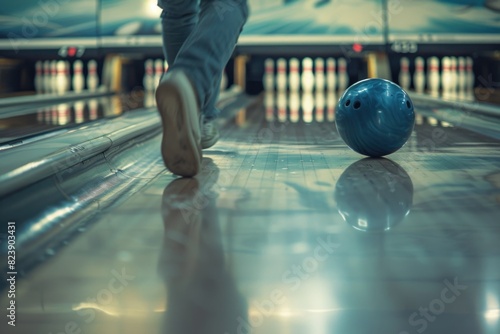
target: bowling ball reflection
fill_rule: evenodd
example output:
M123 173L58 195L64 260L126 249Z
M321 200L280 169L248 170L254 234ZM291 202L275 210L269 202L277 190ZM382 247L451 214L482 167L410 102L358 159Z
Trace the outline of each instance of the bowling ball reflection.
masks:
M389 230L402 222L411 209L413 197L413 185L410 177L400 165L388 159L379 159L368 158L358 161L349 166L341 175L336 185L335 192L335 198L339 212L346 222L356 229L361 231L378 232Z

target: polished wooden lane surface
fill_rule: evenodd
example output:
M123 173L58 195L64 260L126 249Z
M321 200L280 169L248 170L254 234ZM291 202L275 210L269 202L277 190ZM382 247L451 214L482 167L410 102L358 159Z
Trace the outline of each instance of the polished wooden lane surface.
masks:
M420 108L415 130L406 146L384 159L365 159L345 146L335 131L333 111L328 108L335 96L264 96L258 107L240 110L234 119L222 129L222 140L206 153L201 174L195 179L178 179L164 171L144 179L144 187L99 216L97 220L57 254L18 283L18 333L205 333L209 334L266 333L500 333L500 141L461 128L459 124L436 119L432 110ZM157 137L143 148L151 150L160 144Z

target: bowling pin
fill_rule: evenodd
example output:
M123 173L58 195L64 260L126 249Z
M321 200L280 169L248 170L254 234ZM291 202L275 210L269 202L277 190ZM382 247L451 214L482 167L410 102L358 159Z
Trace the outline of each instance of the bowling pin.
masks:
M277 90L282 92L287 90L287 76L286 71L287 63L285 59L280 57L277 61L277 67L276 82Z
M466 73L466 59L463 57L458 57L458 80L457 78L458 84L458 93L459 97L464 98L465 96L467 80Z
M442 85L442 96L445 98L449 98L451 94L452 79L451 68L451 61L449 57L443 57L442 62L441 87Z
M322 58L316 58L314 63L315 67L314 75L315 77L315 86L316 92L324 92L325 84L325 77L324 66L325 68L324 59Z
M431 95L436 97L439 96L440 79L439 68L439 59L436 57L432 57L428 60L427 77L427 84L429 91Z
M156 87L158 87L160 81L163 74L163 67L164 61L161 59L156 59L154 63L154 86L153 90L156 90Z
M56 60L52 60L50 64L50 84L51 88L50 89L50 93L57 93L57 62Z
M466 57L466 91L467 95L472 96L470 97L474 96L474 92L475 76L473 70L473 59L470 57Z
M51 91L51 78L50 65L50 61L46 60L43 64L43 92L46 93L50 93Z
M39 94L43 93L43 85L44 81L43 72L43 65L42 61L37 61L35 65L35 75L34 84L36 93Z
M403 90L408 91L410 87L410 79L411 81L409 70L409 59L406 57L402 57L400 60L399 84L399 85Z
M336 61L335 58L328 58L327 61L327 79L326 77L328 91L335 91L337 83L336 65Z
M274 70L274 60L270 58L265 59L264 67L263 86L266 91L274 90L274 75L275 77Z
M313 61L311 58L307 57L303 59L302 64L302 69L301 80L302 88L303 92L307 93L311 93L313 91L314 87Z
M145 92L150 92L155 90L154 68L154 61L151 59L147 59L144 64L145 68L145 73L143 79L143 85Z
M96 91L98 87L99 83L99 79L97 71L97 62L94 60L90 60L87 65L88 72L87 77L87 89L92 92Z
M291 92L298 92L300 89L300 78L299 67L300 63L298 59L296 58L291 58L289 62L289 88Z
M90 120L94 120L98 118L99 103L98 99L94 98L93 98L88 101L89 118Z
M421 57L417 57L415 60L415 70L413 78L414 88L417 93L423 93L424 91L425 82L424 65L424 59Z
M450 57L450 82L451 80L450 87L450 97L456 97L457 94L458 84L457 61L457 57Z
M72 82L73 90L77 93L81 93L84 88L84 83L83 66L83 62L79 59L74 62L73 67L73 75Z
M56 93L60 95L64 94L66 92L68 85L67 81L68 79L66 72L66 66L65 61L61 60L57 62L57 66L56 87Z
M349 79L347 71L347 63L345 59L346 58L339 58L338 61L338 87L340 94L344 94L343 93L347 88L349 84Z
M289 101L290 117L290 121L293 123L297 123L300 119L300 96L298 91L290 92Z

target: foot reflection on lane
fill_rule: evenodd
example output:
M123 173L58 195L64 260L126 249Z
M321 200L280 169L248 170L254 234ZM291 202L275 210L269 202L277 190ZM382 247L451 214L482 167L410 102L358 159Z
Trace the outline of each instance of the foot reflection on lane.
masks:
M159 259L159 273L165 283L167 294L167 307L162 332L167 333L203 333L207 334L236 333L246 330L248 309L243 298L238 292L234 281L227 269L222 244L220 227L215 203L217 195L213 188L218 179L219 169L211 160L204 158L201 173L195 178L182 178L174 180L165 188L162 200L162 216L164 224L164 240Z

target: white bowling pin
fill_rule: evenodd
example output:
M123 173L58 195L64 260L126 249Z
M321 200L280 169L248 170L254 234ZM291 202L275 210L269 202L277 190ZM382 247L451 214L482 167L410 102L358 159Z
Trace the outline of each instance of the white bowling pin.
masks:
M270 122L274 120L274 110L275 106L274 95L274 91L271 89L269 89L265 91L264 99L264 103L266 119L269 123Z
M51 87L50 92L53 93L57 93L57 62L58 61L54 60L50 62L50 83Z
M440 81L439 64L439 59L436 57L432 57L429 59L428 66L427 77L428 83L427 83L429 91L431 95L436 97L439 96Z
M144 64L145 73L143 79L143 86L145 91L148 92L153 91L155 90L154 69L154 61L151 59L147 59Z
M451 67L451 61L449 57L443 57L442 62L441 84L442 88L442 93L443 97L448 98L450 97L451 93L452 80Z
M277 90L280 91L286 91L287 87L287 76L286 71L287 63L285 59L281 58L277 60L277 67L276 82Z
M156 59L154 62L154 91L158 86L160 81L163 74L164 73L163 68L164 61L161 59Z
M301 107L302 105L303 117L303 121L306 123L311 123L313 120L314 102L314 98L312 92L306 91L305 91L302 96Z
M34 81L35 89L36 93L39 94L43 93L43 86L44 82L43 71L43 65L42 61L37 61L35 65L35 77Z
M83 72L83 62L79 59L74 62L73 67L73 75L72 82L73 90L77 93L81 93L84 88L84 81L85 83Z
M315 110L316 118L315 116L316 121L320 123L324 121L325 98L323 91L318 91L317 89L315 97Z
M406 57L402 57L400 60L399 84L400 87L407 91L408 91L410 87L410 83L411 77L410 79L409 64L409 59Z
M289 62L289 88L291 92L298 92L300 89L300 76L299 69L300 63L298 59L296 58L291 58Z
M424 63L424 59L421 57L417 57L415 60L415 70L413 78L414 87L416 92L418 93L422 93L424 92L425 82Z
M97 90L97 89L99 85L99 79L97 71L97 62L94 60L90 60L87 65L87 71L88 69L87 78L87 89L92 92Z
M466 57L466 78L467 76L466 83L467 81L466 88L467 86L466 91L468 95L473 96L474 94L475 77L473 69L473 59L470 57Z
M458 80L457 78L458 84L458 93L460 97L464 97L465 96L467 80L466 71L466 59L463 57L458 57Z
M311 58L307 57L303 59L302 64L302 69L301 80L302 88L304 92L309 93L313 91L314 87L313 61Z
M263 84L265 90L267 91L274 90L274 84L275 86L274 79L275 74L274 71L274 60L270 58L265 59L264 67Z
M50 93L51 91L52 84L51 81L51 76L50 61L46 60L43 64L43 92L46 93Z
M322 58L316 58L314 63L315 67L314 73L315 79L315 86L316 92L324 92L325 86L325 75L324 66L325 68L324 59Z
M278 91L277 98L277 102L278 116L278 120L283 123L286 122L287 118L287 99L286 92L284 91Z
M348 88L349 82L349 77L347 71L347 61L343 58L339 58L337 63L338 67L338 88L340 93L343 94L344 91Z
M457 62L457 58L455 57L450 57L450 82L451 80L450 87L450 96L452 97L456 97L457 93L458 85L458 81Z
M335 111L337 100L338 102L336 92L332 90L333 91L328 91L327 96L327 119L330 123L335 121Z
M66 72L66 66L65 61L61 60L57 62L57 66L56 85L56 93L60 95L64 94L66 92L68 85L67 81L68 79ZM65 106L61 106L61 108L63 107Z
M326 78L327 83L327 87L328 91L335 91L337 83L336 62L335 58L328 58L327 61L327 80Z

